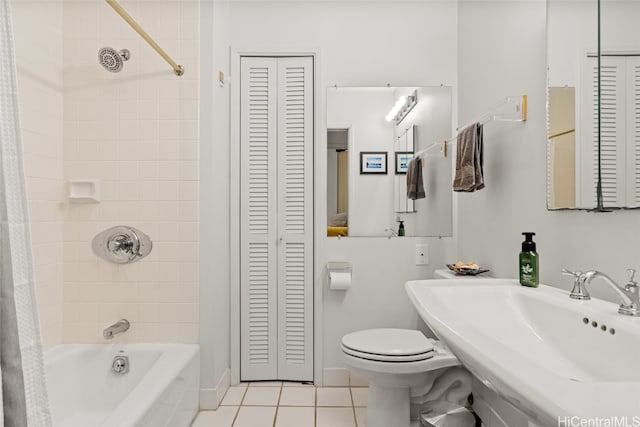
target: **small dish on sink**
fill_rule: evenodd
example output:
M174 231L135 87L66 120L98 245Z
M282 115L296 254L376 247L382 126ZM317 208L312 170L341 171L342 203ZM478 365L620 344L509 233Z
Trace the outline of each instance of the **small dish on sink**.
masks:
M448 268L454 272L459 275L476 275L490 271L489 269L485 269L479 266L473 262L467 264L460 262L455 263L457 264L446 264Z

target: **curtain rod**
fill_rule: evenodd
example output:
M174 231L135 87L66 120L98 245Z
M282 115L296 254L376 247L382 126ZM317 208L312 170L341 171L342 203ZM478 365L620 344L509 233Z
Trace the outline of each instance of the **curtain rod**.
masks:
M140 35L166 62L170 64L177 76L182 76L184 73L184 67L176 63L140 26L126 11L116 0L104 0Z

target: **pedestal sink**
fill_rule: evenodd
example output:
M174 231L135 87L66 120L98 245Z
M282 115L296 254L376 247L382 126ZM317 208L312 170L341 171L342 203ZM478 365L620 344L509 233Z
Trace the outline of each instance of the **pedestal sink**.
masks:
M405 284L407 293L422 318L434 332L481 382L529 416L532 421L542 427L550 426L575 425L568 422L594 422L580 425L607 425L640 426L640 318L618 315L618 304L600 300L580 301L570 299L566 291L543 285L537 288L527 288L510 279L411 280Z

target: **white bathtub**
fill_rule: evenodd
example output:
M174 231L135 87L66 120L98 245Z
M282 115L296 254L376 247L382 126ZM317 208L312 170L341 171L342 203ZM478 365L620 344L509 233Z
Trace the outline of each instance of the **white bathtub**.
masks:
M98 345L71 344L58 346L45 353L45 368L54 427L188 427L198 412L199 379L199 347L195 345L169 344L154 344ZM111 371L113 358L117 355L127 355L130 363L130 373L120 375Z

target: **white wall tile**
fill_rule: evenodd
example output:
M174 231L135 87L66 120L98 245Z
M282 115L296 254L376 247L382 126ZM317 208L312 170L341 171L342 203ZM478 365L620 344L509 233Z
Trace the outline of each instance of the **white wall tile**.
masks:
M63 255L62 228L64 211L59 203L62 192L64 140L62 129L66 127L63 118L62 50L63 7L61 2L23 2L12 2L17 67L18 71L19 108L21 124L25 172L27 180L27 197L29 205L36 286L44 347L48 348L62 342L63 280ZM76 134L76 129L70 129L70 134Z
M198 192L197 171L182 171L180 159L193 163L182 166L190 168L198 162L198 81L178 79L162 60L105 4L86 5L82 2L64 3L65 49L64 89L63 116L59 124L64 138L64 164L63 176L67 179L101 178L102 202L90 208L72 205L65 212L64 231L61 236L68 251L64 255L64 275L65 299L69 313L65 320L64 339L68 342L100 342L100 324L128 316L133 326L127 334L130 339L145 341L198 342L198 261L197 244ZM125 5L131 16L144 16L146 28L170 55L179 55L181 46L189 46L190 73L197 76L198 45L197 28L181 31L185 18L191 24L198 19L198 4L183 5L179 2L147 2L132 0ZM90 253L90 241L96 233L116 224L134 225L150 235L155 247L149 257L133 265L112 265ZM96 63L96 51L109 43L116 49L129 48L132 56L119 74L108 73ZM42 240L54 237L42 226ZM74 21L85 14L92 24ZM50 257L52 248L42 247L43 256ZM189 42L181 43L182 34L189 35ZM180 146L183 140L189 140L186 147ZM188 13L182 17L182 8ZM183 247L182 240L190 244Z

